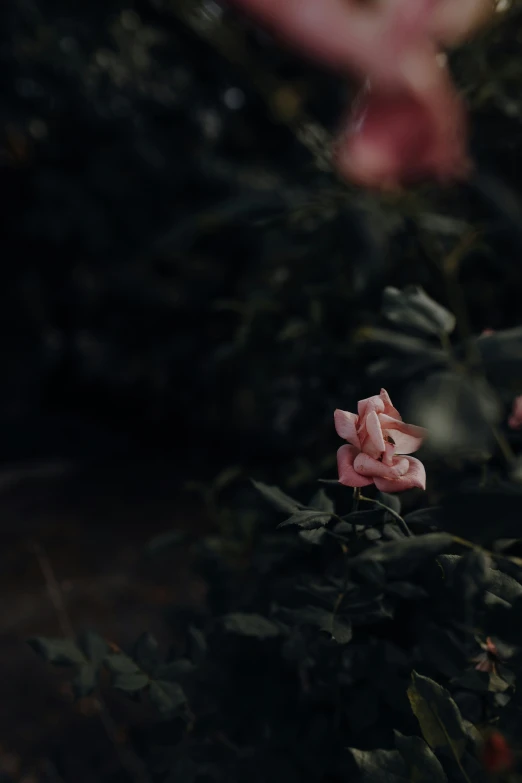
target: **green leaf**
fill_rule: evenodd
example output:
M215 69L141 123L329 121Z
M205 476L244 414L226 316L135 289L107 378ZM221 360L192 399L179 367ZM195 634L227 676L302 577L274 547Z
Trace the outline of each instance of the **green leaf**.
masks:
M406 581L397 581L386 584L385 589L386 593L398 596L407 600L421 600L428 597L428 595L425 589L418 585L410 583Z
M107 655L109 650L107 643L100 635L93 631L88 630L78 636L78 642L79 646L84 653L86 657L95 667L99 667Z
M173 681L190 673L195 669L194 665L188 658L182 658L160 666L157 671L157 678L168 682Z
M482 608L485 592L490 580L491 569L491 557L480 551L473 550L465 554L456 565L453 574L453 584L459 602L461 602L466 611L472 611L476 608Z
M488 573L487 591L507 602L511 604L522 596L522 585L513 577L497 569L491 568Z
M170 714L186 703L186 697L184 691L177 683L162 681L155 681L150 683L149 696L151 701L162 714Z
M157 640L149 633L145 632L138 639L134 644L132 656L140 668L151 674L157 666L159 661L158 644Z
M463 647L455 633L439 624L427 621L424 626L423 632L420 637L418 651L425 663L448 678L458 677L468 664L469 654Z
M123 653L116 653L107 657L105 663L108 669L114 674L120 675L132 674L140 672L140 668L133 659Z
M446 533L431 533L421 536L414 536L395 541L390 541L366 550L351 561L355 567L361 562L371 560L384 564L389 575L397 575L400 579L415 570L427 559L434 557L452 546L453 542L452 536Z
M432 750L450 752L459 764L466 749L467 739L465 727L457 706L447 691L431 679L413 672L411 683L407 692L411 707L419 723L424 738Z
M488 691L495 693L503 693L509 689L510 687L509 683L504 680L496 671L492 671L489 676Z
M382 311L384 316L390 321L400 326L412 327L424 333L439 336L443 334L449 334L454 330L456 322L455 316L442 306L429 297L420 286L409 286L401 291L391 286L384 289Z
M114 678L113 685L117 689L128 692L137 692L143 690L150 682L148 675L139 671L132 673L119 674Z
M391 494L379 491L377 494L377 499L385 506L396 512L398 514L400 514L401 508L401 501L399 496L395 494Z
M223 617L223 623L226 630L230 632L244 636L253 637L260 639L274 638L279 635L280 631L278 626L266 618L258 614L237 613L233 613Z
M375 559L360 559L354 558L353 565L355 572L363 578L365 582L382 587L386 582L386 573L382 563Z
M307 530L303 530L299 531L299 538L307 543L314 545L320 545L322 542L326 534L325 528L316 528L318 529Z
M408 357L409 363L416 359L422 359L428 366L441 364L446 367L448 361L446 353L441 349L434 349L425 339L421 339L390 329L383 329L372 326L366 326L357 330L354 334L354 339L376 349L380 349L391 357Z
M395 744L397 749L400 753L407 765L409 774L408 779L411 783L447 783L447 777L440 762L425 741L419 737L414 736L410 737L404 736L395 730Z
M326 512L334 512L335 508L333 501L330 499L323 489L319 489L314 495L311 500L309 506L312 510L313 509Z
M518 385L522 360L522 327L518 326L514 328L495 332L486 339L479 337L475 342L475 348L481 356L483 365L487 371L488 377L494 379L496 387L512 388L513 396L519 393Z
M357 766L359 774L357 778L359 783L411 783L406 764L400 754L397 750L382 750L382 749L367 751L350 748L348 748Z
M147 545L145 551L148 556L152 556L169 549L170 548L178 546L186 542L188 537L185 532L177 530L173 530L153 538Z
M99 669L90 663L87 663L79 668L78 672L72 682L73 691L76 698L82 698L91 694L96 689L98 682L98 677Z
M47 661L56 665L69 666L86 663L86 657L73 639L55 638L36 637L28 640L28 644L40 655Z
M349 622L339 617L334 612L310 605L291 612L292 616L302 623L312 625L329 634L340 644L345 644L352 640L352 629Z
M285 494L282 490L275 486L270 486L258 481L252 480L254 486L269 503L279 510L287 512L292 514L304 508L304 505Z
M242 468L238 466L232 466L227 468L220 472L213 482L213 490L221 490L229 484L238 478L242 473Z
M329 513L315 510L310 510L301 510L295 513L289 518L278 525L278 529L284 527L291 525L296 525L305 530L312 530L320 527L324 527L332 517Z
M440 527L440 516L443 510L441 506L432 506L416 510L407 514L403 517L409 527L416 525L420 525L428 527Z

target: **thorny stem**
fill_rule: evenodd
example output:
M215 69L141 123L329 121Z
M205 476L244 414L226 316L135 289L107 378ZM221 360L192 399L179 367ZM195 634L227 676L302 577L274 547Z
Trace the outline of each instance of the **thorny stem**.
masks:
M361 498L361 491L360 487L354 487L353 490L353 510L356 511L358 510L359 501Z
M398 522L405 535L409 537L413 536L413 535L403 517L388 506L377 500L361 495L359 495L359 500L372 503L384 509L392 515Z

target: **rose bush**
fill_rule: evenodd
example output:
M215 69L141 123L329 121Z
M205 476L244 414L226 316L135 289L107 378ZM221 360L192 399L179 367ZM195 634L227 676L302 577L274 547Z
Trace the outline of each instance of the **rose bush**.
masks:
M361 487L375 484L378 489L385 492L398 492L414 487L425 488L426 476L423 464L417 459L408 455L418 450L426 434L426 429L403 422L399 412L392 404L386 389L381 389L380 393L358 402L358 414L336 409L334 416L336 432L350 444L339 447L337 458L340 483L352 487Z
M72 670L71 690L79 697L101 698L108 683L154 714L154 726L130 736L128 747L146 767L152 781L198 783L290 783L387 783L391 780L486 783L489 774L518 773L522 702L518 685L522 672L522 629L516 621L522 603L522 577L519 536L522 489L499 472L499 452L461 468L456 460L434 462L430 494L405 499L387 494L412 486L425 487L423 463L410 456L425 441L426 429L402 421L385 388L379 394L359 400L357 412L335 411L336 430L347 442L339 451L339 479L349 486L377 485L362 496L345 490L335 480L323 479L332 489L290 495L278 487L253 480L254 489L280 514L278 529L261 508L255 522L247 516L248 490L241 481L242 500L207 536L174 530L151 541L146 554L169 566L187 558L204 583L204 599L195 606L176 601L169 608L174 641L164 659L158 639L145 632L130 646L89 632L68 638L31 638L31 647L49 662ZM414 322L427 339L414 338L420 352L429 353L435 328L453 330L453 320L420 290L389 292L384 301L398 336ZM515 329L505 337L504 351L520 362L520 334ZM450 397L430 401L442 425ZM457 410L461 419L470 401L467 397ZM460 357L461 345L454 343L454 356Z

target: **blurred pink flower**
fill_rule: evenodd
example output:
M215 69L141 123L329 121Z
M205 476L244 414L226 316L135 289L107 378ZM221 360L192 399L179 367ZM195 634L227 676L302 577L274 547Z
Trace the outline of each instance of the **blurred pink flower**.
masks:
M361 487L373 484L380 490L386 492L398 492L414 487L425 488L426 476L423 464L417 459L406 455L418 450L426 434L425 428L405 423L393 405L386 390L381 389L381 393L358 402L358 414L340 410L335 410L334 417L337 434L350 443L340 447L337 456L340 483L352 487Z
M508 420L508 426L513 429L518 429L522 428L522 395L518 395L514 400L511 414Z
M336 151L336 163L342 175L369 187L391 187L428 177L446 181L465 177L470 169L466 148L466 127L465 112L441 54L442 47L458 44L486 19L494 8L493 0L383 0L377 3L354 0L231 0L244 8L288 42L321 62L356 75L367 84L362 92L355 111L347 121Z
M490 637L487 637L485 643L480 644L482 651L479 655L472 659L475 664L475 670L483 672L494 672L496 663L498 660L498 652L496 646L493 642Z

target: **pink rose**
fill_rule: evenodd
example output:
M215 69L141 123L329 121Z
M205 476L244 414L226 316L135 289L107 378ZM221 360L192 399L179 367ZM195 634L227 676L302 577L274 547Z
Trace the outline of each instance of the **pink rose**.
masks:
M508 426L513 429L518 429L522 428L522 395L518 395L515 399L513 403L512 412L508 420Z
M373 484L382 492L398 492L414 487L425 489L426 476L423 464L417 459L407 455L417 450L421 445L426 433L425 428L404 423L399 413L394 407L386 390L381 389L381 393L358 402L358 414L340 410L335 410L334 417L337 434L350 443L340 447L337 455L340 484L353 487L361 487Z
M318 60L343 72L348 71L372 87L364 91L355 114L347 120L337 148L336 165L343 176L369 187L391 187L428 177L446 181L465 177L471 168L466 150L467 132L464 106L440 57L442 47L457 45L488 17L494 6L491 0L384 0L378 3L355 0L231 0L243 7L289 43Z

